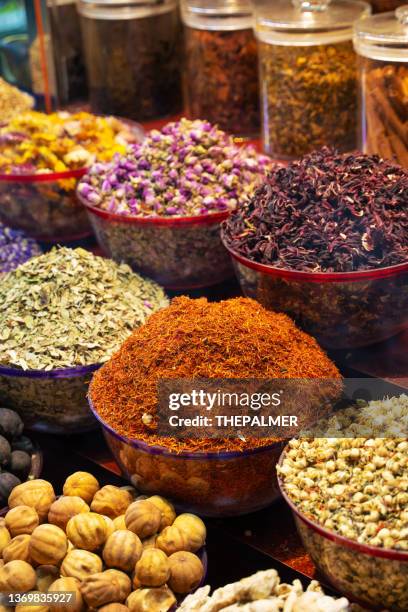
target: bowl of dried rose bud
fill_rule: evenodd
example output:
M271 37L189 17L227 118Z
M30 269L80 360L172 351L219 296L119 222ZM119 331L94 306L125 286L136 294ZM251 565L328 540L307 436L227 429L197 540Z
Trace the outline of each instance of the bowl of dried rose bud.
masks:
M87 212L100 246L105 254L117 261L123 261L139 272L154 279L167 288L179 290L203 287L219 283L233 275L230 259L220 240L220 224L243 198L252 191L273 165L270 159L257 153L253 148L238 146L231 137L206 121L182 119L168 124L160 131L152 130L141 144L130 145L124 155L115 157L109 164L96 163L79 182L77 193Z
M306 548L320 572L341 592L351 599L371 608L404 611L408 609L408 559L407 462L408 438L367 437L367 422L371 433L378 425L378 417L384 423L393 411L401 418L401 413L408 414L408 395L402 395L357 406L355 416L349 416L349 427L339 429L339 416L331 417L336 422L334 427L327 426L327 437L297 439L291 440L281 456L277 468L280 491L292 511L298 531Z
M0 126L0 219L12 228L24 230L28 235L44 242L75 241L90 235L92 231L86 214L76 199L75 190L78 180L85 174L88 167L97 159L103 161L111 159L115 153L122 153L129 142L135 142L143 138L143 132L137 124L111 117L99 117L85 112L77 113L59 112L48 115L40 112L28 111Z
M331 349L348 349L372 344L389 338L408 327L408 218L406 214L406 203L408 196L408 171L392 162L385 161L376 156L339 154L329 149L322 149L271 173L263 185L223 223L222 239L232 258L236 272L245 295L255 298L268 308L286 313L325 347Z

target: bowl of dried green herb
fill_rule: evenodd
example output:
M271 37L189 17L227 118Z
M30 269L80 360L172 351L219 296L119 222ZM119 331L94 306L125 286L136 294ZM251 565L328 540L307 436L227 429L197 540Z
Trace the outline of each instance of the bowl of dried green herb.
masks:
M408 328L408 219L406 213L406 203L408 196L408 172L396 163L385 161L376 156L339 154L329 149L323 149L272 173L250 199L235 211L223 225L222 239L231 256L244 294L257 300L268 308L287 313L306 331L315 337L323 347L333 349L346 349L369 345L389 338Z
M278 481L281 493L292 511L298 531L306 548L320 572L338 591L369 609L388 609L402 612L408 610L408 563L406 469L406 456L408 445L407 439L335 437L292 440L284 451L278 464Z
M164 291L155 283L132 272L129 267L95 255L83 249L54 248L49 252L31 259L3 277L0 286L0 401L16 410L29 428L56 433L72 433L97 426L86 402L87 389L93 372L117 350L133 329L145 321L152 312L168 304Z

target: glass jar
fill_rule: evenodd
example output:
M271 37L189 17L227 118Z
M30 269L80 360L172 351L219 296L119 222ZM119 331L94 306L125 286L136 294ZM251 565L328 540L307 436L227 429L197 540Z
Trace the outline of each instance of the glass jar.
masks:
M250 0L182 0L182 17L185 27L185 69L184 90L187 115L193 119L206 119L232 134L250 137L258 137L260 120L257 47L252 25L252 5Z
M370 6L365 2L357 0L274 0L273 4L266 1L257 6L255 27L257 36L260 67L262 122L264 150L277 159L294 159L324 146L333 146L341 152L355 149L357 141L357 63L352 41L352 25L359 18L370 14Z
M380 14L356 24L354 40L356 50L359 56L359 79L361 127L360 134L360 148L366 153L377 154L384 158L393 159L408 168L408 134L407 130L408 110L408 4L392 12Z
M92 111L101 114L111 114L141 121L150 120L181 112L181 51L180 38L181 30L177 0L79 0L78 4L86 63L90 100Z

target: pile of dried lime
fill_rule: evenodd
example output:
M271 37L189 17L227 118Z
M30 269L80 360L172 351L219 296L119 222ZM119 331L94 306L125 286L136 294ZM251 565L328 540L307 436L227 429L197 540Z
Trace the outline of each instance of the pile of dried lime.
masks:
M107 361L134 329L144 323L151 313L169 304L165 294L159 285L132 272L129 267L94 255L82 249L55 249L24 264L4 277L0 287L0 364L23 369L48 370L101 363Z

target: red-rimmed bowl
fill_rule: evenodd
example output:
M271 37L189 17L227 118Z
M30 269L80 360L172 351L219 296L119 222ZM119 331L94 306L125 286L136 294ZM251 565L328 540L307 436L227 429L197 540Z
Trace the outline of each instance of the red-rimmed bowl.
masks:
M86 397L93 372L100 367L100 363L94 365L54 369L49 371L39 370L24 370L10 367L0 366L0 401L19 413L27 429L54 434L61 434L82 433L96 428L97 424L89 408Z
M276 472L276 466L285 442L277 442L264 447L242 451L226 452L172 452L163 447L149 445L142 441L121 436L101 419L94 407L88 394L89 405L94 416L99 422L108 445L124 476L141 492L148 495L157 494L172 500L176 507L180 510L210 517L225 517L245 514L259 510L269 505L279 497Z
M78 197L87 212L100 247L106 255L118 262L125 262L138 272L153 279L167 289L184 290L204 287L220 283L233 275L233 271L230 259L222 244L220 237L220 225L228 216L228 212L189 217L142 217L113 214L90 205L78 192Z
M400 612L406 612L408 608L408 552L369 546L347 538L325 528L304 515L294 504L285 490L285 484L278 475L278 483L280 492L292 511L297 529L305 547L319 571L336 589L350 599L370 609L381 610L385 609ZM285 448L279 460L279 466L283 462L286 452Z
M0 174L0 220L10 227L23 230L26 234L40 241L53 243L80 240L92 234L92 230L86 212L77 200L75 191L79 179L86 174L89 168L82 168L63 172L53 173L29 174L25 173L11 174ZM119 117L119 121L129 128L135 138L134 142L140 142L144 137L144 130L139 124Z
M230 249L222 235L224 244L231 256L236 274L245 295L255 299L268 309L284 312L293 318L299 326L316 338L321 346L330 349L350 349L370 345L387 339L408 328L408 262L399 265L374 270L338 273L302 272L279 268L255 262L244 257Z

